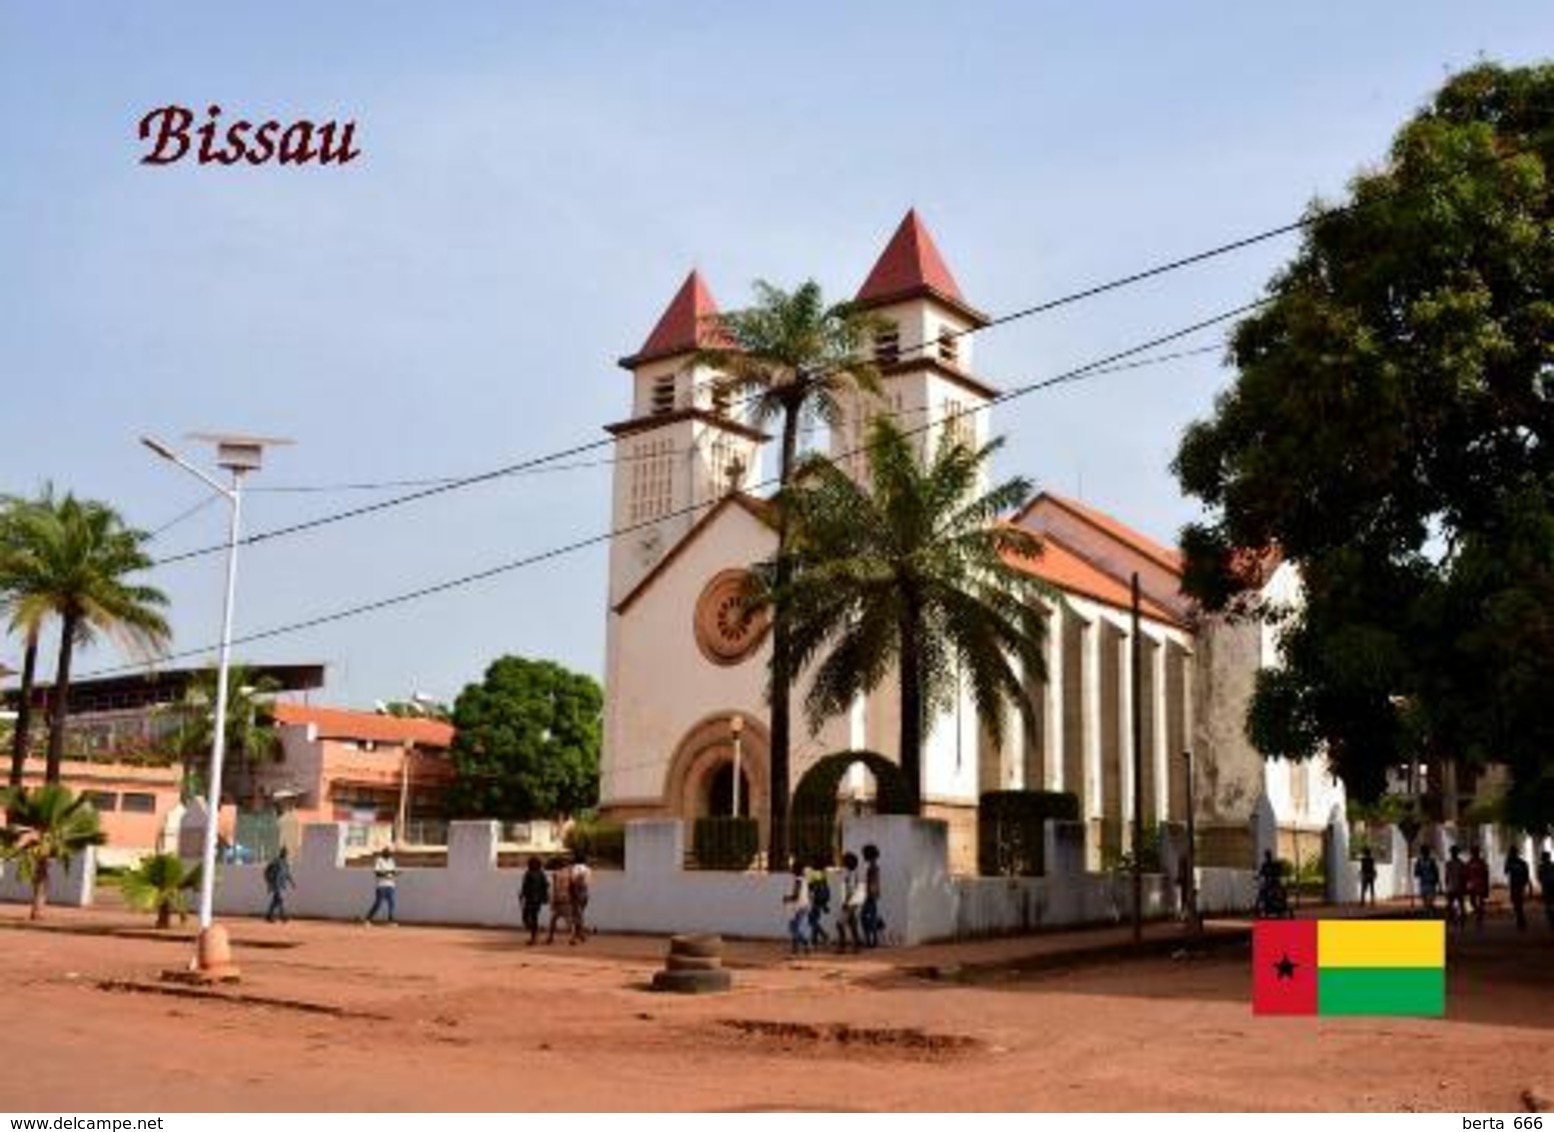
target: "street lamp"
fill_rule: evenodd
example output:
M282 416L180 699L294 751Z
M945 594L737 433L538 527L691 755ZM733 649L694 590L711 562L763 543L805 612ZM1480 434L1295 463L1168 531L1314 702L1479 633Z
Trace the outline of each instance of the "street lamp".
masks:
M729 724L732 735L733 759L732 814L736 818L740 816L741 798L742 756L742 739L743 719L741 715L737 714L730 717Z
M230 487L189 462L164 443L151 437L141 437L141 443L159 456L180 467L224 496L231 505L224 604L218 668L216 708L202 857L198 919L200 931L193 969L205 978L236 979L238 972L231 962L230 949L225 930L213 924L213 902L218 824L226 740L226 722L231 644L242 499L242 476L261 467L263 447L290 444L288 440L219 434L192 434L190 438L215 444L217 464L231 473Z

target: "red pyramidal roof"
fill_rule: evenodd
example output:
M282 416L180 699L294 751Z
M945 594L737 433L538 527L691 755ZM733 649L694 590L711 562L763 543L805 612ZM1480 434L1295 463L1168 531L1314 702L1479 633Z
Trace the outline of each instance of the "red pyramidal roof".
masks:
M667 307L641 348L635 355L621 360L621 366L632 368L644 362L694 350L714 343L716 336L708 322L709 316L716 314L718 307L699 271L692 270Z
M895 301L928 295L937 298L976 322L985 322L986 318L967 303L922 219L914 208L908 211L857 294L856 300L866 305L876 306Z

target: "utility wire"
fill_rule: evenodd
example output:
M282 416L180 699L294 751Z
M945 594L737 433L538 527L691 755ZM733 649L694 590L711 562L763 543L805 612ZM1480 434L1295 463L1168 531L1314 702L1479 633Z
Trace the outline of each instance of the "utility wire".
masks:
M1047 312L1155 278L1310 227L1332 217L1362 210L1387 198L1383 196L1312 210L1301 218L1098 284L993 318L986 326L945 333L943 338L957 338ZM244 546L295 534L385 510L455 490L524 472L614 444L616 438L608 437L519 461L474 475L449 480L402 495L248 535L239 541ZM211 545L154 560L149 566L163 566L224 551L226 543ZM1469 168L1499 164L1533 151L1529 148L1513 147L1483 162L1470 163ZM918 351L939 347L940 338L909 348ZM739 408L760 399L757 393L733 407Z
M711 509L727 498L725 494L598 534L531 554L441 582L233 638L232 645L248 644L302 631L459 589L504 574L533 566L657 525L668 519ZM968 407L955 416L965 417L1043 390L1089 379L1159 347L1167 345L1265 306L1272 298L1264 298L1237 307L1064 372L1009 389L981 405ZM143 665L129 664L83 672L82 678L139 670ZM178 660L209 653L214 646L209 645L167 654L161 660ZM937 422L930 421L903 431L909 436L930 429ZM779 479L772 477L755 486L755 490L778 485ZM866 450L865 446L837 456L838 462Z

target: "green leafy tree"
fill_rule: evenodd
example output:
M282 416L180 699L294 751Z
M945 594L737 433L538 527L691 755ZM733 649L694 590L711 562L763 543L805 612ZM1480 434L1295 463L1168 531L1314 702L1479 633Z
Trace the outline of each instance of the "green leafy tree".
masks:
M67 788L53 783L34 788L9 788L4 792L6 824L0 831L0 855L16 862L21 878L32 887L30 919L40 919L47 895L48 878L55 862L67 867L73 858L88 847L105 844L106 838L100 828L98 815L84 797L77 797Z
M105 504L66 495L51 506L36 505L25 516L26 550L5 561L6 589L19 598L10 608L23 610L29 624L50 615L60 621L60 633L55 680L49 696L49 738L45 780L58 783L64 750L73 649L104 634L133 653L148 659L162 651L172 634L162 612L168 601L159 589L130 581L130 577L153 564L143 548L150 535L126 526L117 512Z
M1505 811L1528 829L1546 829L1554 815L1554 617L1554 324L1554 65L1510 70L1486 63L1453 77L1397 135L1385 162L1355 178L1343 207L1313 211L1299 254L1270 284L1268 304L1236 328L1229 356L1240 372L1209 418L1186 431L1174 465L1183 489L1208 505L1208 519L1184 531L1189 587L1209 608L1236 608L1254 584L1245 566L1273 550L1299 566L1304 592L1302 608L1281 615L1283 670L1261 674L1247 728L1263 753L1300 759L1325 752L1352 794L1366 802L1381 793L1389 767L1419 761L1468 767L1500 761L1513 773Z
M946 428L931 458L920 458L917 443L882 416L872 426L867 448L869 475L862 485L828 459L816 456L804 462L791 491L794 571L785 591L774 587L772 597L786 601L792 621L793 661L801 669L817 665L804 707L812 732L896 672L900 689L899 757L912 814L921 811L922 742L930 715L952 704L962 674L969 683L982 726L995 743L1003 742L1007 707L1013 706L1033 729L1033 710L1022 679L1044 676L1045 600L1057 593L1017 563L1041 553L1036 537L999 519L1028 500L1032 485L1019 477L980 492L982 471L1001 440L976 449L959 441ZM780 588L774 564L767 564L760 573Z
M876 394L880 376L868 348L874 333L882 324L879 317L850 303L826 305L820 285L810 280L789 293L760 280L755 284L756 302L751 308L714 315L713 339L721 344L698 352L696 360L724 374L719 391L749 399L755 422L781 421L775 579L779 593L784 590L791 571L788 554L790 526L782 500L797 467L799 429L806 419L814 418L834 427L842 422L844 395L853 389ZM770 866L775 872L786 868L786 845L791 781L790 691L795 669L792 663L788 614L780 599L773 609L769 744L770 790Z
M136 910L156 913L155 929L164 930L170 926L171 917L175 912L182 922L187 917L190 895L200 886L201 866L188 867L176 854L158 853L142 859L136 867L124 873L120 880L120 887L127 903Z
M586 674L575 673L553 662L506 655L490 664L481 683L468 685L456 700L452 718L456 731L451 754L457 780L449 792L449 810L463 816L512 820L569 815L594 805L598 795L603 696L598 683Z

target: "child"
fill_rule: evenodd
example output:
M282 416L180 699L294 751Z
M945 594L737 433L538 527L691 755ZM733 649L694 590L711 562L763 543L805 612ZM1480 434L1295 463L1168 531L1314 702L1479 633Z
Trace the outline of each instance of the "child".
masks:
M796 861L792 868L792 881L789 892L782 898L784 906L792 905L789 922L789 929L793 956L809 952L811 947L807 932L810 909L809 889L803 864Z
M861 912L861 923L865 945L871 948L878 947L884 924L879 913L879 903L881 895L880 852L874 844L866 844L861 852L865 861L864 896Z
M528 946L533 946L537 941L541 908L549 901L549 882L544 872L541 860L538 856L531 856L523 877L519 894L523 926L529 930Z
M812 947L829 943L829 936L822 923L823 917L829 913L831 896L828 877L824 864L818 862L810 872L808 880L810 900L809 921L809 936Z
M843 899L837 923L838 931L838 952L846 952L849 935L852 940L854 953L862 950L859 920L859 913L866 895L858 877L858 857L850 851L843 854L844 875L843 880Z

